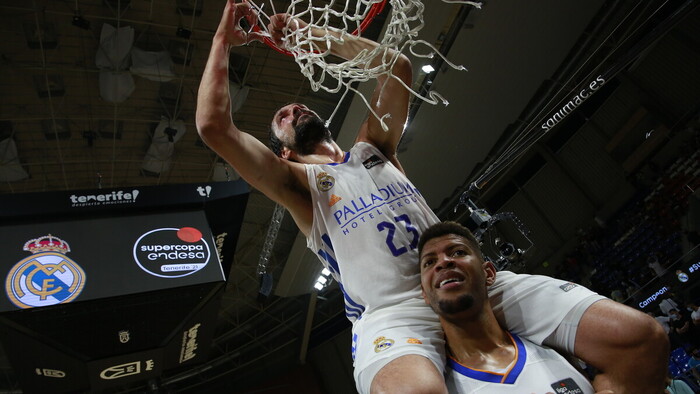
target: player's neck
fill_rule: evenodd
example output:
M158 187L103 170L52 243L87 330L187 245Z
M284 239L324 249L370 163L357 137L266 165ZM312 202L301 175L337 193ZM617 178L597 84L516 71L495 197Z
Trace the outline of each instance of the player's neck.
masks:
M340 163L344 161L345 157L345 152L333 141L328 142L324 142L320 144L313 153L306 155L297 155L296 161L307 164L317 164Z
M502 369L508 367L514 359L516 353L514 344L511 338L505 330L501 328L490 309L487 313L482 313L467 320L463 320L456 324L452 322L443 325L451 356L462 365L475 369L488 370Z

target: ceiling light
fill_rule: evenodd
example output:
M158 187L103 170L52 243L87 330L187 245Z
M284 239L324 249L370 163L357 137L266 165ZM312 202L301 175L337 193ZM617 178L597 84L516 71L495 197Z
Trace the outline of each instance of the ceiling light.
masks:
M327 280L327 278L323 276L319 276L317 279L317 282L322 284L326 284Z
M322 290L324 286L322 286L324 285L318 282L316 282L314 286L314 288L315 288L320 291L321 290Z
M426 73L430 73L435 71L435 70L432 65L428 64L427 64L423 66L422 67L422 71Z
M321 270L321 275L325 276L329 276L330 274L330 270L327 269L329 268L323 268L322 272Z

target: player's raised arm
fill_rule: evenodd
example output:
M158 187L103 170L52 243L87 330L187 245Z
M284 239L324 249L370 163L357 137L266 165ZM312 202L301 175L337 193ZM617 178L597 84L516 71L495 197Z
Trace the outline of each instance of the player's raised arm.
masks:
M303 186L299 181L305 177L303 170L299 164L280 159L255 137L238 129L231 118L231 103L229 93L228 69L230 49L260 38L254 32L246 33L239 25L241 18L246 18L250 24L255 22L255 15L247 3L239 3L229 0L225 7L223 15L212 42L212 46L199 88L197 100L196 122L198 131L204 142L234 167L237 172L249 183L269 197L287 207L294 214L299 205L304 203L299 193L303 193Z
M366 141L376 146L392 161L395 166L403 171L396 157L396 149L404 129L407 118L410 93L395 77L399 79L409 87L412 82L412 67L408 58L400 53L390 73L394 76L381 75L377 80L377 84L371 98L371 106L380 118L388 114L383 120L388 127L387 131L383 130L380 121L375 117L370 115L362 126L357 137L357 141Z

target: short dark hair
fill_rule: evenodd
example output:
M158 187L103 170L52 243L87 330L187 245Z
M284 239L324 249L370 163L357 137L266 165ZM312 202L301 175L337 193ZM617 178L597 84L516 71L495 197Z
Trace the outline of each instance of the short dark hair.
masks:
M422 250L424 246L429 240L450 234L459 236L467 240L478 255L483 258L480 248L479 243L471 231L459 223L452 221L444 221L431 226L423 232L419 239L418 246L419 257L422 257Z
M281 152L283 147L284 147L284 143L277 137L274 131L273 125L269 125L269 148L279 157L281 156Z

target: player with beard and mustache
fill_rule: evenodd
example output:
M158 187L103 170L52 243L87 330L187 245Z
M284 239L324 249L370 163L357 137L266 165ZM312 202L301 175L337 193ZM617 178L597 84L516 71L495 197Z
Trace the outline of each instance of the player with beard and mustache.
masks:
M445 367L444 338L438 317L421 299L417 246L419 234L439 220L420 193L404 173L396 152L407 118L410 93L404 86L412 86L412 65L406 56L389 50L385 57L394 59L390 75L379 75L370 104L378 117L368 116L360 127L353 147L346 153L332 138L318 115L303 104L293 103L284 106L274 114L270 128L270 149L252 135L242 131L233 123L228 78L230 49L261 38L257 32L247 33L240 28L240 19L245 18L251 26L257 18L248 4L228 0L215 34L198 93L196 124L202 140L231 165L250 185L287 209L307 239L307 245L331 272L343 292L346 316L352 323L354 376L359 393L447 393L442 371ZM584 360L602 371L594 383L632 393L656 393L662 386L668 351L666 335L652 318L608 300L584 288L550 278L516 274L503 271L488 293L494 309L510 331L539 344L545 341ZM362 51L378 47L378 43L359 37L331 43L330 53L350 60ZM272 15L268 30L278 46L282 45L283 31L305 23L286 14ZM334 33L315 27L310 32L318 38ZM368 68L378 67L383 60L378 58L367 63ZM388 130L383 129L378 119L385 119ZM641 380L637 373L641 368L647 372ZM547 315L525 312L543 310Z
M309 114L294 123L294 137L293 142L290 147L290 151L295 151L302 155L309 155L313 153L318 145L324 143L330 143L332 140L331 131L325 126L325 122L321 118L314 114ZM275 135L273 132L271 135Z
M552 349L534 344L507 331L500 326L490 304L487 288L495 283L497 274L495 266L489 261L484 261L477 242L469 230L456 222L444 222L433 225L422 234L419 244L422 294L426 302L438 315L445 333L448 355L446 381L450 393L506 394L511 393L543 393L547 392L587 394L595 392L590 382L560 355Z

